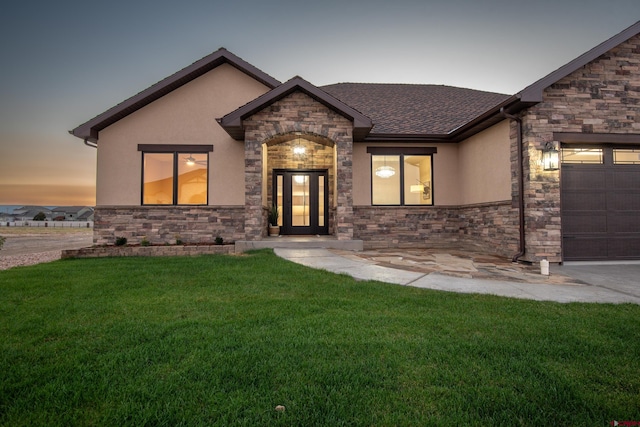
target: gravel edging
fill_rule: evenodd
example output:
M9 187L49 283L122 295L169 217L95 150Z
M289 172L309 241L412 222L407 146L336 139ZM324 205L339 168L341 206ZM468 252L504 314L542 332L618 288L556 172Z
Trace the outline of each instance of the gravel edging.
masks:
M22 266L26 266L55 261L61 258L62 250L55 250L53 251L49 251L36 253L16 255L0 256L0 270L6 270L15 267Z

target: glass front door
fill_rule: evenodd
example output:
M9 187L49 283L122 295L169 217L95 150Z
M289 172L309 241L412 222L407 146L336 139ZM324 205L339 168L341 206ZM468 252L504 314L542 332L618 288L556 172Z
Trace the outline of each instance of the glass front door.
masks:
M326 170L274 170L273 186L276 202L282 214L281 234L296 235L328 234L328 174Z

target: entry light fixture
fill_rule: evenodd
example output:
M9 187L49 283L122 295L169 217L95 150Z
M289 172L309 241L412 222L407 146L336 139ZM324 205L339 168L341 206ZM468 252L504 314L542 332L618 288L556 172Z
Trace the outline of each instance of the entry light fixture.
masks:
M389 178L394 175L395 175L395 170L393 167L386 165L386 155L384 158L384 165L377 168L375 172L375 175L381 178L385 179Z
M546 171L553 171L559 169L559 152L555 145L555 143L551 141L545 143L545 145L542 151L542 159L543 169Z
M298 131L296 134L296 142L293 148L293 154L299 156L304 156L306 151L305 147L301 144L300 139L300 134Z

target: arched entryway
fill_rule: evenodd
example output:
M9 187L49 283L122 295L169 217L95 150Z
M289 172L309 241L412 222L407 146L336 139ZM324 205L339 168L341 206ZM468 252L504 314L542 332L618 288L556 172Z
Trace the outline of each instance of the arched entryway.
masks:
M300 132L295 132L275 136L265 142L263 147L264 161L263 185L266 185L266 203L269 207L275 204L280 213L279 217L280 233L286 235L321 235L334 234L336 195L335 144L329 139L318 135Z

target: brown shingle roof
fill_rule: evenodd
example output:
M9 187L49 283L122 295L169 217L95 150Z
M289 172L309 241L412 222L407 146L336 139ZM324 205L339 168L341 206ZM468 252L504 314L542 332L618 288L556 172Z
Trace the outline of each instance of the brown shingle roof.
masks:
M441 85L387 84L355 83L339 83L320 87L326 92L371 118L374 124L371 134L411 134L440 135L447 134L509 98L509 95Z

